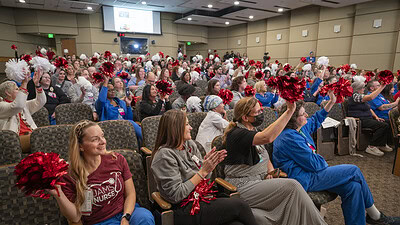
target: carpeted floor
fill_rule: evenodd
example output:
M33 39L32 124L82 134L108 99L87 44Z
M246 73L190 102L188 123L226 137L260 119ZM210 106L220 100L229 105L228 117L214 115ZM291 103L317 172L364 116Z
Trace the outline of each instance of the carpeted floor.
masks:
M394 156L394 152L387 153L382 157L373 156L364 152L356 152L365 156L363 158L348 155L346 156L337 156L337 154L333 160L327 161L330 166L341 164L353 164L358 166L364 174L370 189L373 195L376 207L387 215L394 216L400 216L400 177L396 176L391 173L393 165ZM329 225L344 225L344 220L341 208L341 201L339 196L336 200L322 206L327 209L327 213L325 219Z

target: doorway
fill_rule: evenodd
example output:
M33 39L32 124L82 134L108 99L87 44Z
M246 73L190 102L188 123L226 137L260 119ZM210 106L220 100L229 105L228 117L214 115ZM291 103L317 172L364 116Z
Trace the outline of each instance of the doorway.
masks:
M64 39L61 39L61 51L64 56L64 49L68 49L68 55L75 55L77 54L76 49L76 40L73 38L68 38Z

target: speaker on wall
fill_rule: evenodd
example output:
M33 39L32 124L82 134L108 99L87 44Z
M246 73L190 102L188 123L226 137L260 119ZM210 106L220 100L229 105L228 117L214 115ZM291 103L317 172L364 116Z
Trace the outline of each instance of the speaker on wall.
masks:
M156 42L157 41L153 40L152 39L151 44L156 44Z
M114 38L114 42L118 42L118 38Z

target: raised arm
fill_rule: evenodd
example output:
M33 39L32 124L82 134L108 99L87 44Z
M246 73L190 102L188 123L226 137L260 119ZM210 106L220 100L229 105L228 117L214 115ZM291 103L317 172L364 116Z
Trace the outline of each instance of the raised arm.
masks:
M292 116L296 108L296 104L294 103L287 102L287 110L273 123L262 131L257 133L254 137L253 141L253 145L258 145L265 144L273 142L276 138L282 131Z

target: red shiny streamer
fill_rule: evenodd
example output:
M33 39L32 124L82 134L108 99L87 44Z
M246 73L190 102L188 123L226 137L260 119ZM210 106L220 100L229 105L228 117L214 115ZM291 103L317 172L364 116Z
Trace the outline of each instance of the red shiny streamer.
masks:
M57 189L55 185L64 185L66 184L59 181L62 176L66 174L69 166L63 159L60 159L59 154L55 153L50 153L36 152L21 160L21 161L15 168L14 172L17 178L16 186L25 192L25 195L40 198L47 199L51 196L44 190L49 189Z
M208 203L211 201L216 199L214 193L218 192L216 191L211 190L213 186L214 182L208 184L209 180L210 179L206 179L201 181L189 195L188 197L183 200L182 201L180 205L182 208L191 202L193 202L192 207L189 215L193 215L197 214L200 210L200 202L202 201Z

